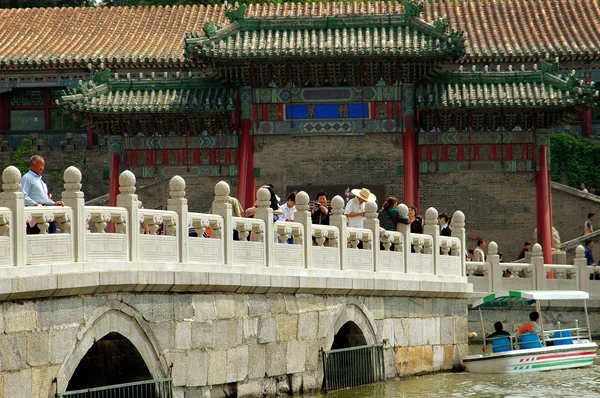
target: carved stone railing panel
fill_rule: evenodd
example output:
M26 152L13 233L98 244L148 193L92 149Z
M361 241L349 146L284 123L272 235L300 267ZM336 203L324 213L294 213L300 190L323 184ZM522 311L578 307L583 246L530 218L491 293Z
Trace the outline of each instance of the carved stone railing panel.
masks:
M239 241L233 241L233 259L235 265L249 266L264 267L266 263L266 256L265 239L274 239L273 236L264 237L265 225L264 220L238 217L232 217L233 228L238 231Z
M451 275L460 276L462 273L462 257L464 253L462 249L460 239L453 237L439 236L440 248L440 252L438 268L438 275Z
M198 237L188 237L188 262L195 263L217 265L224 265L224 243L222 239L223 218L218 215L195 213L188 213L188 219L190 230L196 233ZM208 227L213 231L209 236L205 234Z
M12 217L10 209L4 208L0 208L0 266L8 266L12 265L12 251L10 235L11 235L11 229L10 229L12 222Z
M380 233L380 238L381 246L379 254L379 264L378 271L383 272L398 272L402 273L406 272L405 268L403 250L403 236L402 232L381 230Z
M304 255L303 238L304 228L302 224L293 222L276 221L274 227L279 239L277 243L274 244L273 253L273 264L275 267L298 268L304 268L306 267Z
M85 249L87 261L93 262L116 261L128 261L129 249L128 239L126 233L128 214L127 209L116 207L90 206L86 206L84 213L87 233L85 237L86 241ZM112 222L114 226L114 233L107 231L108 223ZM92 223L93 228L89 227Z
M141 234L139 238L139 260L146 261L179 262L178 255L178 241L177 237L178 223L178 216L176 212L165 210L153 210L139 209L138 214L139 214L140 230ZM161 227L162 223L162 234L158 235L157 232ZM147 229L143 225L147 224Z
M25 207L24 212L27 222L31 225L37 224L41 234L33 235L26 235L26 264L29 265L70 263L74 261L74 255L73 238L70 233L71 229L72 209L68 207L52 206L45 207L41 206ZM57 222L57 233L52 234L48 234L48 230L51 222Z

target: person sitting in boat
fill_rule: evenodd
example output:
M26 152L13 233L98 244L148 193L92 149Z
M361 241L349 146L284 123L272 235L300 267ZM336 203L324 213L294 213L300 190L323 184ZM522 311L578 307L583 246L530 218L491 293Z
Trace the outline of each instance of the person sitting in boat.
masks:
M494 330L496 331L487 336L486 340L491 343L493 352L502 352L509 351L513 349L512 344L510 338L510 332L504 331L502 322L498 321L494 323Z
M536 311L530 313L529 318L530 318L530 322L520 327L519 328L519 334L530 333L534 333L538 334L541 333L540 320L540 314Z

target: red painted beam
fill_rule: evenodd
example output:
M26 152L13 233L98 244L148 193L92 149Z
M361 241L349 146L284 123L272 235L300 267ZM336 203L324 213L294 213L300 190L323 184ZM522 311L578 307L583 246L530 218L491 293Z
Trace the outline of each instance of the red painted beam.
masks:
M110 177L109 184L109 205L115 207L117 203L117 197L119 190L119 175L120 161L120 157L118 153L113 153L111 159Z

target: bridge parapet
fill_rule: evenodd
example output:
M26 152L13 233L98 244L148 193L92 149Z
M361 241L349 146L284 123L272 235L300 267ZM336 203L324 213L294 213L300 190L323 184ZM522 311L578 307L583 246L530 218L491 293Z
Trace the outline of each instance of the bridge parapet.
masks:
M81 172L73 166L65 170L63 199L65 206L25 207L20 187L20 171L12 166L3 171L3 191L0 198L0 281L19 277L93 272L172 271L254 275L256 283L296 291L307 289L348 294L352 292L436 296L442 293L462 297L470 295L470 287L467 283L464 254L464 215L458 211L454 216L456 237L440 237L436 209L427 209L424 226L425 234L411 234L409 225L399 224L397 232L380 229L376 203L367 201L365 228L349 228L344 213L344 201L339 195L332 199L331 225L312 225L308 196L304 191L297 194L296 222L274 221L269 192L262 188L257 191L258 204L254 218L233 217L228 184L222 181L215 185L215 197L211 214L189 212L185 195L185 180L178 175L170 180L167 210L143 209L136 193L136 178L130 171L124 171L119 178L119 193L116 207L85 206ZM25 223L36 224L40 227L40 235L25 235ZM48 234L50 221L57 221L57 234ZM403 203L398 207L402 215L408 215L408 208Z
M498 245L494 242L489 242L487 262L467 262L467 273L469 282L473 284L473 293L481 295L496 291L519 290L580 290L588 292L592 298L600 298L600 268L587 266L585 256L585 249L580 244L576 249L576 256L573 264L545 264L543 259L542 246L536 243L532 249L531 263L509 263L501 262L498 253Z

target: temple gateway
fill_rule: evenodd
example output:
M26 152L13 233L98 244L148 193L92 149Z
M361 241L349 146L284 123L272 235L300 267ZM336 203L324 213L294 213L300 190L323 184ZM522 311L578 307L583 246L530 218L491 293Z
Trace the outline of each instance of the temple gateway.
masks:
M30 137L35 150L50 158L57 153L90 152L86 160L97 171L106 170L112 204L116 203L119 170L131 169L139 179L167 180L177 174L198 178L189 200L194 211L206 211L215 179L229 180L245 208L253 204L257 186L271 181L281 197L299 187L312 194L326 188L331 197L349 188L368 187L382 199L391 194L423 211L431 205L450 214L460 207L468 216L470 230L517 252L536 226L548 263L551 254L552 200L549 167L549 135L567 130L587 137L595 134L594 109L599 96L594 85L600 53L600 3L586 0L426 1L405 0L400 2L339 2L197 6L27 9L0 9L0 123L0 149L9 153ZM508 216L516 221L505 226Z

